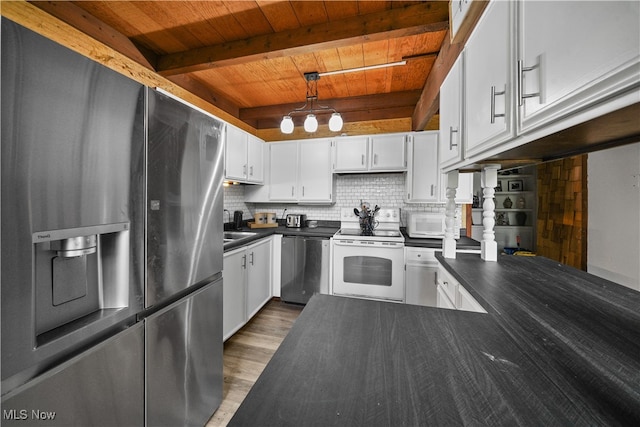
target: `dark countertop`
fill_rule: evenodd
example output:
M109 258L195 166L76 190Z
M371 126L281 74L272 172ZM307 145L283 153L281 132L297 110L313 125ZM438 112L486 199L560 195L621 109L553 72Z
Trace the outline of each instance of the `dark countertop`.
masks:
M427 248L442 249L442 239L411 238L406 232L406 228L401 228L401 230L405 239L405 246L410 247L420 247ZM456 248L458 250L467 250L480 251L481 246L480 242L465 236L461 236L457 241Z
M224 253L249 244L255 241L274 234L280 234L284 236L297 236L314 237L331 238L339 229L339 221L337 225L333 225L330 221L325 224L320 223L316 228L305 227L303 228L288 228L283 225L271 228L256 228L252 229L248 227L243 227L239 230L224 230L227 231L235 231L256 232L255 236L224 243Z
M593 420L590 424L617 424L640 425L640 293L620 285L543 257L500 256L497 263L485 263L475 255L459 254L455 260L443 258L440 253L435 256L443 264L495 319L524 352L531 355L536 366L553 380L564 392L572 403Z
M252 242L274 234L281 234L287 236L305 236L330 238L340 229L340 225L339 221L328 221L319 223L318 227L314 228L305 227L303 228L288 228L282 224L277 227L271 228L258 228L252 229L248 227L242 227L239 231L246 231L257 232L256 236L236 241L225 243L224 248L225 252L244 246ZM409 237L404 228L401 228L405 241L405 246L410 247L418 247L438 249L442 249L442 239L433 239L413 238ZM457 250L469 250L480 251L480 242L465 236L461 236L457 243Z
M439 260L487 310L485 314L319 295L313 297L231 421L230 425L529 425L640 425L640 293L541 257L501 256L496 263L484 262L475 254L459 254L455 260L444 260L438 252Z

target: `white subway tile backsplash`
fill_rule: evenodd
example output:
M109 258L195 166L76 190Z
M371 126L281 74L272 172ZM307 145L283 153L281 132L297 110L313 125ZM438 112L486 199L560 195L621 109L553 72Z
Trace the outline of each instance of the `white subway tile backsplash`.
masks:
M236 210L243 210L245 219L251 218L256 211L273 211L281 218L285 209L290 213L294 212L307 213L308 219L340 221L340 209L346 207L350 208L359 206L363 202L367 202L372 206L378 205L385 208L401 208L402 225L406 224L406 212L414 211L423 212L444 212L446 205L442 203L424 204L408 204L404 203L405 181L406 173L384 173L382 174L356 174L336 175L336 203L332 205L301 205L280 203L276 204L257 204L244 202L244 185L239 185L224 187L224 208L232 213Z

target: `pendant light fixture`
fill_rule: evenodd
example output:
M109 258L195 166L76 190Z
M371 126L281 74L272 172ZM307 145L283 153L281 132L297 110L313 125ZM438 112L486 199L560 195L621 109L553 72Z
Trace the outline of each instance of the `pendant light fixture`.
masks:
M280 125L281 132L285 134L293 134L294 126L292 115L306 115L304 122L304 128L306 132L312 133L317 131L318 127L318 121L315 114L332 113L329 123L329 129L333 132L338 132L342 129L343 123L341 115L335 109L325 106L318 105L314 107L314 103L317 103L318 95L317 82L320 77L318 72L304 73L307 89L305 105L288 113L283 118Z

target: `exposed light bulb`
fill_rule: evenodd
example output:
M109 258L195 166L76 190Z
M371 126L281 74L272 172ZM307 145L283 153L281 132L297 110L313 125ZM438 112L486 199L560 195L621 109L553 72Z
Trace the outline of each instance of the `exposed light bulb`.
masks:
M308 114L304 122L304 128L306 132L312 133L318 130L318 122L314 114Z
M335 132L337 132L341 130L343 126L343 120L340 114L340 113L335 112L337 113L333 113L329 121L329 127L330 131Z
M292 120L291 116L287 115L283 117L283 118L280 125L281 132L285 134L289 134L293 133L294 129L294 124Z

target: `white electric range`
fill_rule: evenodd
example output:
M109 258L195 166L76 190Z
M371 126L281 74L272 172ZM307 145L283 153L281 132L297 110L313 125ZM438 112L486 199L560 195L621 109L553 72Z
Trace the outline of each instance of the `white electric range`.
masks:
M343 208L341 212L341 228L333 237L334 250L333 255L334 270L333 275L333 295L400 302L404 302L405 297L404 282L404 238L400 230L400 210L396 208L380 209L375 215L375 226L372 232L368 233L363 232L360 225L360 218L355 214L353 209Z

